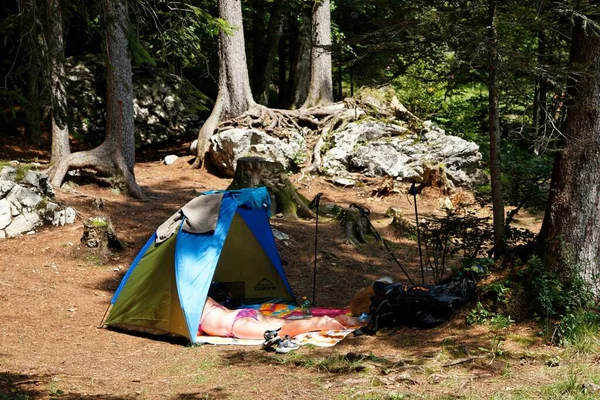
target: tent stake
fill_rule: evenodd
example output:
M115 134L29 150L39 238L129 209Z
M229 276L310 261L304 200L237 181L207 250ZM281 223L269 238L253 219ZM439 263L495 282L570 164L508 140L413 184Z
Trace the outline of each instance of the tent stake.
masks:
M314 255L313 281L313 287L312 306L316 305L316 286L317 264L317 256L318 234L319 207L321 195L322 197L323 193L318 193L312 201L308 208L316 207L316 215L315 232Z
M414 199L414 204L416 224L417 236L419 254L420 260L420 264L422 280L422 284L424 284L424 270L422 254L420 234L419 223L417 204L417 193L415 181L413 180L411 186L409 190L409 194L412 194Z

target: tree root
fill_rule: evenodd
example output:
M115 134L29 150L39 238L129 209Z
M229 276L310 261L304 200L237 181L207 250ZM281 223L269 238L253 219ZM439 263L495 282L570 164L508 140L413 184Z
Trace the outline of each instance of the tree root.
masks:
M125 163L118 160L114 150L105 142L99 146L91 150L72 153L60 160L46 171L49 176L51 185L58 188L61 186L68 171L75 169L89 168L107 176L122 178L129 195L135 198L143 200L147 198L135 180L133 173L126 167Z

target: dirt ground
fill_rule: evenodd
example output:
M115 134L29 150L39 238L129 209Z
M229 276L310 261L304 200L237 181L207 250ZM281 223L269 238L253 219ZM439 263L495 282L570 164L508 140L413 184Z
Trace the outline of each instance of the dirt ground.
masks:
M533 324L517 324L499 333L485 326L466 326L464 312L441 326L428 330L402 328L369 336L350 336L334 347L324 349L305 347L286 355L270 354L257 347L235 346L192 346L98 328L112 295L138 250L160 223L201 191L226 188L230 181L188 167L185 156L169 167L158 160L165 154L155 153L152 158L136 164L136 179L152 200L145 202L133 200L92 182L73 182L68 189L57 190L57 199L77 209L78 217L74 225L42 230L35 234L0 241L0 399L240 399L257 398L280 399L379 399L422 398L432 399L545 398L543 388L568 378L574 369L598 371L597 357L566 359L562 350L544 345ZM339 222L320 217L318 236L318 306L345 307L355 292L385 274L405 283L406 277L381 245L374 242L356 247L346 242ZM376 182L349 188L336 186L322 178L315 179L293 175L291 180L309 200L318 192L324 193L321 204L334 203L344 206L354 202L369 207L374 227L392 244L395 255L417 281L420 275L417 243L399 237L384 213L390 206L401 208L408 219L414 218L412 203L406 193L409 185L401 186L399 192L385 197L372 197ZM311 296L315 230L315 221L272 219L273 227L291 236L287 244L278 243L288 279L297 296ZM120 239L128 246L106 260L83 249L80 242L85 218L101 215L109 215ZM48 154L3 144L0 160L46 160ZM424 195L418 202L421 213L439 212L442 198ZM523 214L518 222L536 230L541 217ZM92 204L97 197L104 200L104 207L99 209ZM496 352L492 349L497 338L506 339Z

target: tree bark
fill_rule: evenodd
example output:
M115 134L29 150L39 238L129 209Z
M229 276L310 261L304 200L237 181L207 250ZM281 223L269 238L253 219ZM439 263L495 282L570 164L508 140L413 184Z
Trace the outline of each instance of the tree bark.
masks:
M600 44L600 33L596 22L586 21L585 17L575 15L571 47L571 64L578 70L573 72L567 91L569 102L567 117L563 129L564 148L556 156L551 185L550 197L541 232L541 242L544 246L546 262L550 269L560 274L563 279L571 282L577 278L583 279L589 289L596 297L600 297L600 228L600 147Z
M540 72L536 77L536 81L534 94L533 111L533 117L532 138L534 146L534 150L535 154L539 154L543 147L547 145L544 139L546 136L547 118L549 118L549 113L547 108L548 79L544 72ZM542 71L546 70L547 57L549 53L547 50L547 37L541 29L538 33L538 68Z
M51 165L70 154L70 150L69 135L67 123L67 100L65 84L64 51L63 14L60 0L48 0L48 9L46 17L46 38L47 42L50 66L50 93L52 113L52 130Z
M29 55L27 74L26 94L25 123L25 137L27 143L38 147L41 146L41 132L43 101L42 102L40 87L42 85L43 73L43 66L46 52L45 47L43 31L43 22L41 19L43 7L39 0L24 0L22 3L22 9L28 13L32 21L31 26L26 34L24 42Z
M297 28L297 35L295 40L294 51L290 68L289 84L291 85L289 108L294 109L300 108L307 98L310 86L311 56L311 18L310 9L306 7L303 20Z
M268 89L272 80L272 75L275 58L278 51L280 41L283 31L283 0L275 0L272 8L266 40L266 50L262 54L263 60L260 71L254 71L256 79L254 89L255 97L259 104L268 105ZM254 46L259 46L259 43L255 43Z
M307 98L302 107L307 108L329 104L333 102L332 72L331 41L331 23L330 0L316 0L313 8L312 21L311 71L310 84L309 90Z
M494 258L499 258L504 254L505 243L504 205L503 198L501 176L500 151L501 146L497 82L497 77L500 60L499 59L496 25L496 0L489 0L488 5L488 32L489 54L488 80L489 100L489 129L490 151L490 167L493 215L494 239Z
M202 127L198 135L197 154L193 167L198 168L203 164L210 143L209 139L215 131L220 120L234 118L242 114L256 104L252 96L246 60L241 3L241 0L218 0L219 17L227 21L231 28L230 32L220 31L219 36L219 69L218 94L211 114Z
M105 0L104 9L107 25L106 41L107 61L106 73L107 89L106 102L107 106L106 115L106 135L102 144L95 149L74 153L58 160L56 164L50 168L50 176L52 185L59 187L69 169L90 167L103 174L123 180L126 189L131 196L137 198L146 198L141 189L137 184L134 176L135 152L134 124L133 115L133 91L131 57L126 33L129 25L127 6L125 0Z

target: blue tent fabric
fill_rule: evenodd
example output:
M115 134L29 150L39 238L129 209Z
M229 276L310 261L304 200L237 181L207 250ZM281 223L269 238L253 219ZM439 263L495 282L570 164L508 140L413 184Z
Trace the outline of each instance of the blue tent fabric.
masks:
M204 304L216 265L218 261L234 215L237 208L237 202L229 196L224 196L221 204L219 217L215 231L211 234L194 234L181 231L178 236L175 251L175 260L176 278L179 297L188 328L191 337L195 337L202 313ZM197 236L204 236L202 241L198 240Z

